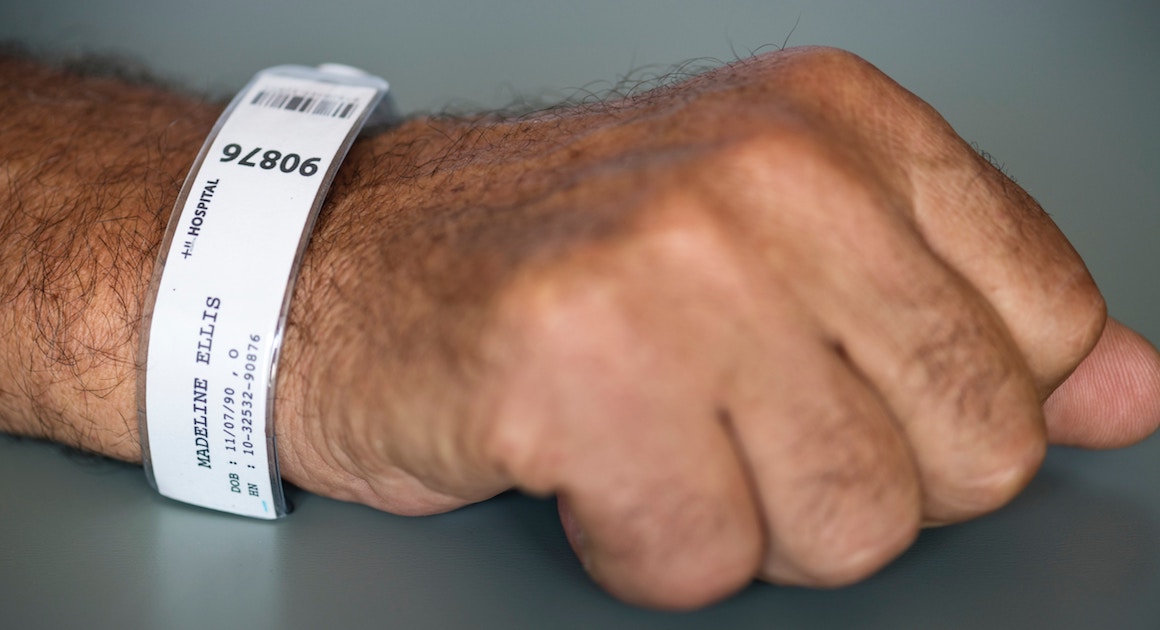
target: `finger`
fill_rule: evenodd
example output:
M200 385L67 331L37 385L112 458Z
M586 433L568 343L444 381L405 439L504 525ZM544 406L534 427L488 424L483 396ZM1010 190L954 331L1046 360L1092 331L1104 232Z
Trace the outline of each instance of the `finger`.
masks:
M1025 486L1040 464L1045 452L1045 434L1038 396L1022 357L996 316L966 283L932 263L925 272L935 278L913 278L910 283L925 306L864 316L858 323L848 322L842 341L851 357L881 393L905 431L914 452L924 488L926 517L933 522L952 522L974 517L1003 505Z
M573 531L583 531L582 539L574 536L586 569L598 583L627 601L649 606L682 608L700 606L736 591L754 576L764 543L746 478L726 435L709 420L710 408L668 398L673 392L665 390L653 397L613 366L601 366L602 377L582 378L583 386L562 383L548 402L556 431L543 435L550 444L570 445L567 451L541 453L543 465L528 459L529 467L514 471L522 486L555 490L571 508ZM579 398L566 395L563 390L585 391Z
M675 313L701 313L705 310L676 306L658 294L640 290L638 298L626 298L616 287L590 288L556 284L542 292L536 302L517 307L521 336L520 361L510 363L509 388L497 412L502 421L489 439L490 449L520 487L537 493L557 493L566 504L566 523L592 578L624 600L645 605L669 608L698 607L739 589L754 577L763 554L764 540L750 486L729 436L714 420L713 389L718 362L701 350L704 334L671 334Z
M848 227L835 227L812 259L827 261L828 284L811 283L806 299L834 340L882 397L908 437L924 490L924 512L930 521L941 522L963 520L994 509L1011 499L1031 478L1045 452L1045 436L1038 395L1022 355L994 310L974 288L933 254L919 236L882 209L879 201L850 190L830 195L836 208L855 214Z
M1029 194L948 130L944 144L947 159L928 161L921 167L915 211L919 228L932 250L977 289L998 313L1031 370L1042 399L1047 397L1095 345L1106 317L1103 299L1081 258L1047 214Z
M1042 400L1065 378L1094 345L1102 329L1105 315L1103 300L1078 255L1034 199L963 140L936 110L865 61L842 51L812 49L779 56L777 77L789 82L783 92L805 104L805 109L820 116L826 134L840 133L841 147L851 152L858 164L847 164L892 187L885 213L906 214L935 254L970 283L999 315L1032 372ZM828 214L844 221L834 229L864 225L842 207L834 207ZM867 117L866 102L890 105ZM816 81L807 77L830 76L833 81ZM830 179L831 186L841 187L841 179Z
M730 397L730 413L722 415L722 422L731 427L760 499L769 540L761 577L779 583L832 588L862 579L901 553L915 538L921 518L921 492L908 445L881 400L836 354L815 336L767 329L750 335L752 363L739 372L735 391Z
M1160 426L1160 355L1152 345L1141 336L1113 319L1109 319L1102 336L1092 352L1044 404L1049 440L1054 443L1093 448L1112 448L1129 445L1145 438Z

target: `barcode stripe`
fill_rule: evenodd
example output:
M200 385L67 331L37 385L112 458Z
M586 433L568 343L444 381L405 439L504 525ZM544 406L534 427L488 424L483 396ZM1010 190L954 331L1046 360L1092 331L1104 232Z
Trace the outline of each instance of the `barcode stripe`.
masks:
M359 101L355 99L346 98L338 95L296 91L285 89L278 90L260 90L250 102L250 105L343 119L347 118L358 109Z

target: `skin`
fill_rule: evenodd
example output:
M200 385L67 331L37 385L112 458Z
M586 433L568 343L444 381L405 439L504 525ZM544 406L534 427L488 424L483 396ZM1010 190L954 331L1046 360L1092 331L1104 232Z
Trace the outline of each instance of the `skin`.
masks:
M666 608L691 608L721 599L755 578L829 588L865 578L907 548L921 527L975 518L1008 502L1034 475L1049 443L1105 448L1136 443L1160 425L1160 358L1146 340L1106 316L1103 300L1077 253L1031 197L973 151L932 108L850 53L829 49L793 49L734 63L680 84L617 101L508 118L419 118L357 143L338 176L306 255L294 298L279 371L275 419L284 478L314 492L406 515L450 510L512 488L560 498L564 526L592 577L625 601ZM0 62L0 106L11 121L0 132L0 430L55 440L129 461L138 461L134 362L142 302L169 209L220 107L151 87L80 76L9 58Z

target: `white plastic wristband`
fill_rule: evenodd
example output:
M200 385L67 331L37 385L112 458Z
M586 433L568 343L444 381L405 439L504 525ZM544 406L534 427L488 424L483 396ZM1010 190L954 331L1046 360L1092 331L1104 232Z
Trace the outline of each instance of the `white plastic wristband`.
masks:
M256 518L273 519L288 514L278 467L273 419L277 361L295 278L314 223L332 179L359 131L383 100L389 87L385 81L345 66L329 64L318 67L280 66L260 71L224 111L205 142L185 182L167 226L145 306L138 363L138 416L145 471L151 484L164 496L200 506Z

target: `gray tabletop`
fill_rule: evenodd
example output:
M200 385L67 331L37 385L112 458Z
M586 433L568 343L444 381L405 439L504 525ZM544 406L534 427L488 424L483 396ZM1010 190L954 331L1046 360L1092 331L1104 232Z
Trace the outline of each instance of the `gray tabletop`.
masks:
M0 436L0 628L416 627L1109 628L1160 628L1160 437L1122 451L1095 453L1055 448L1030 488L1007 508L969 524L925 532L900 560L864 583L831 592L756 585L717 606L689 614L655 613L620 604L591 584L571 555L550 503L513 494L442 516L409 519L297 492L295 515L274 525L221 515L162 500L149 490L140 468L64 452L56 446ZM1155 341L1160 340L1160 248L1160 3L1146 1L928 2L574 0L287 2L19 2L0 1L0 39L16 39L46 52L112 52L145 61L165 76L210 93L230 93L258 68L279 63L346 62L388 77L404 110L504 106L518 96L550 99L611 88L625 73L647 77L688 58L730 58L768 44L832 44L860 53L940 109L961 134L992 153L1050 212L1086 258L1115 315Z

